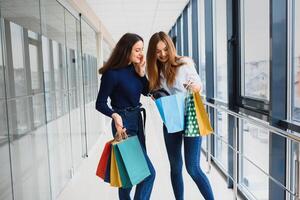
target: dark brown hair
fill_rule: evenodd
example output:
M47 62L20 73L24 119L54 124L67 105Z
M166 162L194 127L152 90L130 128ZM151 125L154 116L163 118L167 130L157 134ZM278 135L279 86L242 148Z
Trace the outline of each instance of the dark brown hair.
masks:
M130 56L131 54L132 48L136 42L141 41L143 42L143 38L136 34L132 33L125 33L120 39L117 43L110 56L108 60L103 66L103 67L98 70L98 73L101 74L105 73L108 69L116 69L120 68L125 67L128 65Z
M150 90L154 90L159 88L161 84L160 75L161 71L166 79L167 83L168 86L172 86L174 84L177 71L178 67L179 67L185 63L179 62L179 60L181 57L176 54L176 50L172 40L171 39L166 33L162 32L158 32L154 34L153 34L151 38L150 39L147 52L147 73L149 81L149 86ZM156 54L157 45L160 41L164 42L166 44L168 55L168 61L165 63L160 62L157 58L157 52Z

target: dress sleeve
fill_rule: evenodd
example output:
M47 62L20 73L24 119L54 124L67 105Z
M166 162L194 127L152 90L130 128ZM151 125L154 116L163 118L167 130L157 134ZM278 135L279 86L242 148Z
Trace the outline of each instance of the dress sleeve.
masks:
M149 92L149 82L146 76L142 77L141 78L141 79L143 86L142 94L145 96L147 96Z
M108 97L112 94L113 90L116 85L116 81L115 75L113 71L108 71L104 73L101 78L100 90L99 90L96 102L96 109L100 112L109 117L114 113L112 109L110 109L107 103Z
M202 83L199 75L196 70L196 65L192 59L190 58L186 58L185 60L186 64L185 69L185 81L186 83L190 80L197 84L201 87L201 91L202 89Z

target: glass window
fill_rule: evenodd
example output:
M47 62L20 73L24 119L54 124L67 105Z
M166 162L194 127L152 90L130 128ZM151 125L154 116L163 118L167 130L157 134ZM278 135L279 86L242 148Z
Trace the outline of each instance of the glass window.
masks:
M11 43L13 51L10 53L12 53L13 71L13 78L15 79L9 79L13 81L14 81L15 87L15 95L12 96L19 96L26 95L27 91L26 77L26 73L24 59L25 61L24 54L24 46L23 29L22 27L11 22L10 21L11 39Z
M198 3L198 30L199 28L198 35L198 39L199 45L198 43L199 49L199 73L202 83L202 94L206 94L206 74L205 66L206 68L205 47L205 11L204 0L199 0Z
M241 9L242 17L241 21L242 27L241 33L242 45L242 53L241 64L242 68L241 72L242 82L242 95L244 96L261 100L269 100L269 81L270 59L270 33L269 28L270 20L270 1L252 0L244 0Z
M228 169L228 148L226 143L228 143L228 117L226 113L217 111L216 120L216 129L215 134L217 135L215 138L215 155L217 159L222 166L226 171L227 173Z
M31 78L32 90L37 90L41 89L41 82L39 70L38 50L38 48L36 45L30 44L29 44L29 50L30 64Z
M227 22L226 3L228 1L224 0L215 0L214 3L214 17L213 21L214 27L214 58L216 87L215 92L215 97L220 100L226 102L227 102L227 30L226 26Z
M262 171L262 169L265 173L269 173L269 132L262 128L256 126L245 121L241 121L241 135L240 146L241 152L247 159L241 156L240 157L240 184L244 185L243 191L250 196L252 196L256 199L268 199L269 187L269 178ZM254 166L251 162L255 163ZM256 164L259 168L255 167ZM250 163L248 159L251 161Z
M292 19L293 25L292 23L293 31L293 47L292 54L293 74L293 82L294 84L292 86L293 90L292 94L293 94L292 102L293 100L293 106L292 113L293 119L300 122L300 2L295 0L294 0L293 11L293 21Z

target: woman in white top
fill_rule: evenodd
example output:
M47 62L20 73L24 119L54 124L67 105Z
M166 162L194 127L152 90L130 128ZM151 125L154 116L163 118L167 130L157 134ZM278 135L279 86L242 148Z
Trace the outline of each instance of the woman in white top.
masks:
M200 92L201 88L201 81L196 71L194 61L188 57L183 57L176 55L176 50L170 37L165 32L159 32L152 35L151 40L150 38L147 54L147 71L150 91L153 91L162 88L166 90L171 94L175 94L179 92L187 92L186 85L192 92ZM184 137L184 131L176 133L169 134L165 126L163 127L164 133L164 138L171 169L171 180L174 194L177 200L181 200L184 199L182 169L183 162L181 149L182 145L182 141L184 141L184 155L186 168L189 174L197 185L201 193L206 200L213 200L214 198L210 184L208 179L201 169L200 165L201 137Z

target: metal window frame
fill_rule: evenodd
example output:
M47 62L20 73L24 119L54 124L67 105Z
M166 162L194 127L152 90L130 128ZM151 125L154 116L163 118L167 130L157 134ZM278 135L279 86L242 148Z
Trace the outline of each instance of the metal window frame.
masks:
M183 11L182 18L182 41L183 45L182 54L180 55L189 56L189 44L188 39L189 41L188 28L188 5L186 5Z

